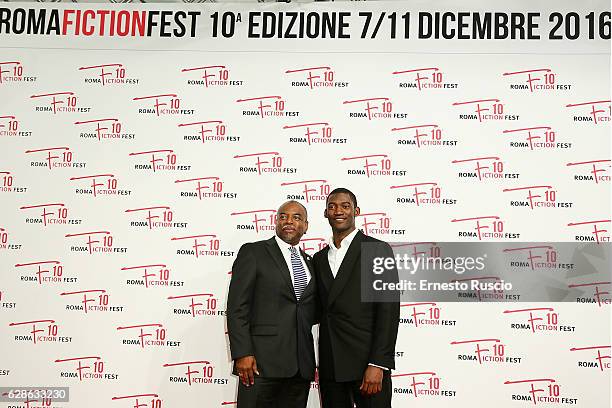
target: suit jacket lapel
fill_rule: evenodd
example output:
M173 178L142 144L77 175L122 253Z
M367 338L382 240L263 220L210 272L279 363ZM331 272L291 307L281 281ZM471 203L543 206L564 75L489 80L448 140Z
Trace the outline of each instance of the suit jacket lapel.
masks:
M293 286L291 279L289 270L286 262L282 254L281 250L278 246L274 237L273 237L267 241L267 249L278 268L278 270L284 280L295 297Z
M310 274L311 278L300 298L301 299L303 299L306 295L314 290L315 282L314 267L313 269L312 257L300 249L300 252L304 260L304 262Z
M361 250L362 232L359 230L353 239L343 260L340 266L337 274L331 286L328 299L328 307L332 304L345 286L354 270L354 266L360 256ZM329 266L329 265L328 262L325 263ZM356 272L360 274L360 271Z

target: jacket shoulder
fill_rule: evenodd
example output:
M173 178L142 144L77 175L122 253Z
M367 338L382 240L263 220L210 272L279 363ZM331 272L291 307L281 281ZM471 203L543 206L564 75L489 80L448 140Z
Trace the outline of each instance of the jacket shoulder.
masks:
M318 260L320 257L327 256L327 253L329 249L330 248L326 245L324 248L317 252L313 255L313 259Z

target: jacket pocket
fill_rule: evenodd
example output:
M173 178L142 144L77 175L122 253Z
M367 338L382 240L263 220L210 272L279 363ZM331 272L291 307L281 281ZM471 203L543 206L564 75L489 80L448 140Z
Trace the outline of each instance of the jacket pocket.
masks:
M257 325L252 325L251 328L251 335L260 336L268 336L277 335L278 333L278 329L277 325L259 324Z

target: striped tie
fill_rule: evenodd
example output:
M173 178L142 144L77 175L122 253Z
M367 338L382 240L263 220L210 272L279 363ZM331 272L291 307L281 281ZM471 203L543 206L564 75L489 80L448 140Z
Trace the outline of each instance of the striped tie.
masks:
M296 248L292 246L289 248L291 253L291 261L293 273L294 281L294 290L297 300L299 300L304 290L307 285L307 275Z

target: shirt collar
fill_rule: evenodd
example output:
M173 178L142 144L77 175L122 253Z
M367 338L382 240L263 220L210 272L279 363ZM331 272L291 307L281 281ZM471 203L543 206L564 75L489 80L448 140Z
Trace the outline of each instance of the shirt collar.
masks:
M277 244L281 250L287 250L291 247L295 247L299 251L298 245L292 246L291 244L287 243L281 239L281 238L276 235L275 234L275 239L277 243Z
M355 236L359 230L356 227L352 232L343 239L340 244L340 249L347 249L350 245ZM339 250L335 245L333 238L333 234L329 239L328 242L330 249L335 250Z

